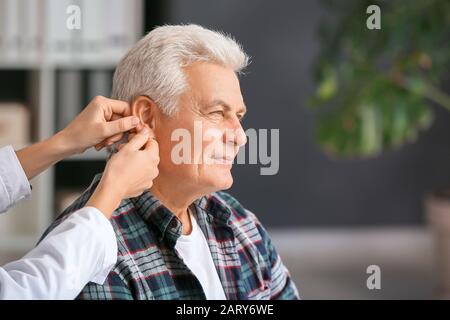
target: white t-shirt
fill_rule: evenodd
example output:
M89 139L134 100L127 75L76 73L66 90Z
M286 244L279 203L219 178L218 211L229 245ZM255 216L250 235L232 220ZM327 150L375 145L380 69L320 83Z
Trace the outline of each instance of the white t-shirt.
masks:
M189 214L192 226L192 232L188 235L181 235L178 239L175 248L185 263L198 279L208 300L227 300L216 269L205 237L196 220L192 214Z

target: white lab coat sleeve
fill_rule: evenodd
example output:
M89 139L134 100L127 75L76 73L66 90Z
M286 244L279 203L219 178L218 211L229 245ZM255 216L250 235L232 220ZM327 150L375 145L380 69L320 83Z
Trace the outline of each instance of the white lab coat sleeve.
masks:
M0 148L0 213L6 211L20 201L28 199L31 197L31 187L24 171L20 163L14 150L11 146Z
M84 207L70 215L54 229L33 249L21 259L7 264L0 269L0 299L74 299L89 281L103 284L108 274L114 266L117 260L117 243L115 233L109 220L97 209L93 207Z

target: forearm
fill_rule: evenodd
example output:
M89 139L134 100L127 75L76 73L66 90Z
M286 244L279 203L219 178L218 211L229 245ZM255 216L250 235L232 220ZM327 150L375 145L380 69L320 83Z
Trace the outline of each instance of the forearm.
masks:
M123 197L124 197L113 181L109 181L107 177L103 176L96 189L86 204L86 206L97 208L100 211L108 218L111 218L113 212L119 205Z
M17 151L16 154L27 177L30 180L51 166L64 158L76 153L73 149L69 147L63 134L60 132L55 135L43 141L34 144L30 146Z
M108 274L116 262L117 258L117 246L115 234L112 225L97 209L85 207L75 212L48 234L37 246L21 259L10 263L0 268L0 299L74 299L85 285L90 281L100 284L103 284Z

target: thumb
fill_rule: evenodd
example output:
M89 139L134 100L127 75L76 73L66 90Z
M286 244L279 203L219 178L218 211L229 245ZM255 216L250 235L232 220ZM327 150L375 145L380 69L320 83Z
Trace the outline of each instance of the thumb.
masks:
M145 148L146 150L153 149L154 146L156 146L156 148L159 148L158 142L157 142L155 134L153 130L152 129L148 129L149 131L149 136L148 140L145 145Z
M110 121L105 124L106 132L105 139L110 137L119 133L122 133L130 130L136 127L139 123L139 118L134 116L127 116L129 117L125 117L112 121Z
M127 148L133 150L140 150L147 142L149 138L149 130L145 128L143 130L138 133L126 144L124 148Z

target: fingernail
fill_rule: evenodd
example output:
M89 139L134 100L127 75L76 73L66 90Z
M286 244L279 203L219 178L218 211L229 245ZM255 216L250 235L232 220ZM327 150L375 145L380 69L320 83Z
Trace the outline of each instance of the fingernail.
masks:
M137 126L138 125L140 121L138 117L133 117L131 121L132 121L132 125L134 126Z
M149 133L149 129L148 128L144 128L141 132L143 133L141 134L148 134Z

